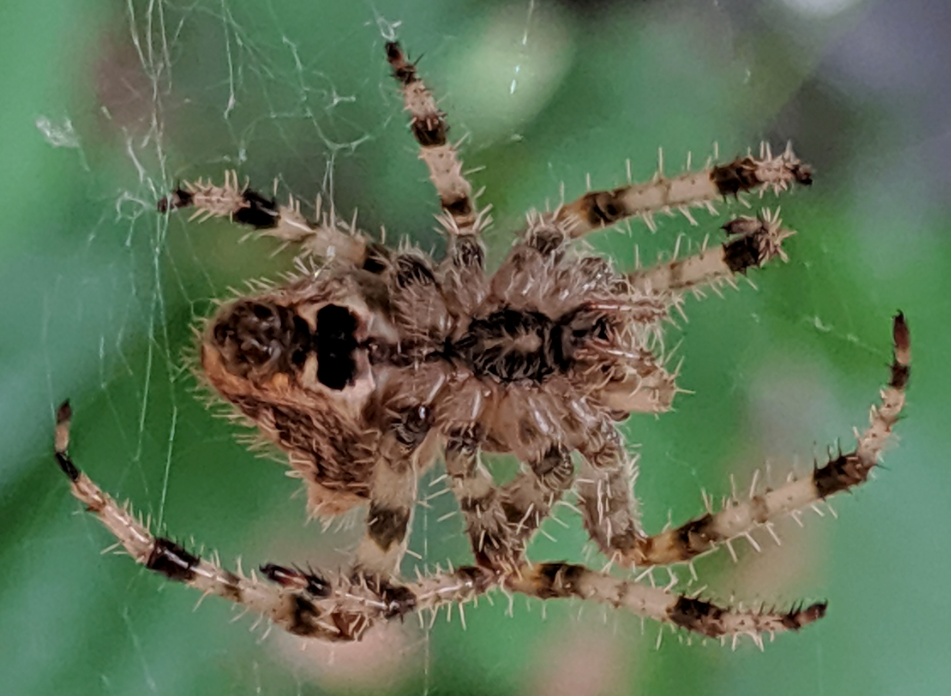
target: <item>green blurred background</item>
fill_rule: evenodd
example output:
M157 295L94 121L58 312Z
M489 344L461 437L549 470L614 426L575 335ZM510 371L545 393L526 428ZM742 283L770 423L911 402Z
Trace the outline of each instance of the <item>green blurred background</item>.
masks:
M0 230L2 464L0 482L0 677L8 694L312 694L339 693L564 694L938 694L951 692L948 416L951 293L948 200L951 153L951 10L943 0L799 0L692 2L503 2L243 0L7 3L0 7L2 161L7 191ZM525 209L583 193L587 173L598 188L621 183L627 157L637 179L649 178L663 146L668 172L681 168L688 152L701 164L717 142L725 158L765 139L780 147L789 139L816 170L816 185L782 200L785 221L800 233L787 244L792 261L755 274L756 286L687 305L690 321L668 335L685 359L675 413L630 419L625 428L642 456L637 489L649 529L699 513L702 489L720 498L768 461L775 481L807 468L839 439L847 449L887 373L890 316L901 307L913 328L914 370L900 443L871 485L833 504L841 519L805 514L805 529L782 523L779 549L762 533L760 555L741 540L737 565L723 552L697 562L698 582L677 568L682 588L749 604L829 598L829 617L799 635L781 635L761 653L747 639L735 650L689 640L638 619L581 605L497 600L466 610L467 630L443 612L432 626L396 625L355 647L306 646L233 617L230 607L212 598L196 611L193 591L165 584L123 557L99 553L112 542L92 517L80 514L49 454L54 408L67 395L75 406L73 454L80 467L176 537L218 550L225 561L342 564L357 525L326 531L304 523L304 503L280 465L253 458L195 398L183 359L195 319L249 276L275 275L291 261L265 242L239 244L229 225L157 216L154 202L183 178L214 177L233 167L265 189L275 176L282 196L330 196L345 217L358 208L362 228L438 246L431 215L438 211L383 59L383 32L399 21L398 34L442 100L467 159L497 218L489 240L498 259ZM629 232L599 234L591 241L623 266L671 250L680 231L696 244L719 223L701 212L697 229L666 218L655 235L636 222ZM418 511L412 546L425 564L466 561L466 548L448 495ZM533 558L580 558L584 538L573 515L561 511L568 528L549 523Z

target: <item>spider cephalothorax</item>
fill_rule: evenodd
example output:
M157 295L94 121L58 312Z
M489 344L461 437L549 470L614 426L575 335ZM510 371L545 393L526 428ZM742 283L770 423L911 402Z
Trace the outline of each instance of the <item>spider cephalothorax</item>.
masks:
M632 491L633 465L614 423L632 413L656 413L668 410L678 389L661 353L663 324L686 293L726 283L780 255L789 232L770 211L726 222L727 241L690 256L623 273L572 244L588 232L637 216L653 226L652 214L707 206L719 198L811 184L811 173L788 148L776 157L768 150L684 174L587 194L548 213L531 213L508 256L494 272L487 272L481 234L489 216L476 202L434 100L397 43L387 43L386 52L440 201L447 246L445 257L437 260L415 248L389 249L320 209L312 222L303 217L295 200L281 206L227 175L222 187L201 181L185 184L158 204L161 212L190 207L203 216L225 216L300 249L298 272L282 284L223 303L199 332L200 378L285 453L307 490L310 515L328 518L362 504L367 507L366 530L349 571L335 575L266 563L264 581L231 572L151 533L74 466L67 453L70 408L61 408L55 452L77 495L101 519L140 563L171 578L252 608L293 633L333 640L358 640L374 623L415 610L469 600L498 586L540 598L579 597L605 602L714 638L796 629L823 616L824 603L778 612L734 610L576 565L530 562L526 548L557 501L573 496L589 536L608 559L620 567L646 567L685 562L771 521L867 480L903 407L910 355L908 329L900 313L894 323L895 354L889 383L854 451L833 458L809 477L758 493L654 536L641 528ZM416 499L417 477L440 460L466 522L475 564L408 583L399 574ZM512 453L524 465L514 480L499 486L480 460L480 452Z

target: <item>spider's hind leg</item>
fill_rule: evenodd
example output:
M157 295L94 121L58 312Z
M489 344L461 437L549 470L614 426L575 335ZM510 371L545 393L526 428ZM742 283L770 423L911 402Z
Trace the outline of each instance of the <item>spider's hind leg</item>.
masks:
M223 568L216 560L203 559L168 538L154 536L141 519L132 513L127 504L120 504L107 494L74 464L68 452L71 411L67 401L58 410L55 438L55 456L60 467L70 480L72 493L109 531L130 556L139 564L169 580L185 584L207 595L219 596L258 614L293 634L333 641L358 640L373 621L381 615L380 607L385 598L385 592L371 593L369 588L360 588L363 594L353 607L353 594L345 593L318 574L296 572L294 577L274 571L276 566L263 566L262 571L274 584L261 582L252 572L250 577Z
M825 465L815 468L811 476L791 481L775 489L752 495L748 500L737 501L720 511L707 514L654 536L644 536L637 526L629 507L632 502L628 489L619 485L611 486L610 467L597 465L597 459L588 455L591 469L601 476L593 482L579 487L586 526L593 539L607 556L624 563L639 566L667 565L689 561L759 527L865 482L876 466L898 420L905 402L905 390L910 374L910 334L903 315L899 313L893 321L894 350L890 380L881 393L881 404L872 407L868 427L858 435L856 448L851 452L832 457Z

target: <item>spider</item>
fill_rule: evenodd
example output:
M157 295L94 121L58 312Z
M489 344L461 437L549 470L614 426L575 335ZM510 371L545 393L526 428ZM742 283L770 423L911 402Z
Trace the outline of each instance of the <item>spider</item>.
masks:
M909 330L901 312L894 319L891 376L853 452L834 455L811 473L651 536L641 527L632 488L635 468L615 424L630 414L666 412L678 390L658 351L664 323L686 294L727 283L783 254L782 242L793 233L769 210L725 223L726 241L688 256L623 273L572 243L588 233L636 216L653 226L653 214L687 210L750 192L780 194L792 185L810 185L811 171L788 148L776 157L770 149L672 177L659 173L650 181L587 194L548 213L530 212L512 248L494 273L487 273L481 233L489 222L488 208L480 207L447 131L445 116L399 44L391 40L384 48L410 118L410 126L439 197L447 251L439 261L413 247L390 249L319 207L313 220L305 219L293 198L284 206L244 185L230 172L221 186L202 180L184 184L157 204L161 213L192 207L195 217L225 217L300 250L296 271L285 281L224 302L198 330L199 378L280 449L306 489L309 514L325 518L367 505L365 530L350 567L340 572L269 563L246 576L154 533L77 468L68 452L71 410L67 401L58 412L54 453L76 496L102 522L131 556L151 571L252 610L293 634L333 641L358 641L372 626L417 611L467 602L493 589L544 599L574 597L607 604L708 637L725 639L800 629L825 615L825 602L780 611L743 611L574 563L529 561L525 550L556 503L572 495L590 539L615 567L643 569L687 562L773 521L864 482L877 462L903 407L910 360ZM399 575L417 496L417 479L439 459L461 510L474 557L471 565L407 580ZM496 483L481 459L482 452L509 453L521 462L520 472L505 485Z

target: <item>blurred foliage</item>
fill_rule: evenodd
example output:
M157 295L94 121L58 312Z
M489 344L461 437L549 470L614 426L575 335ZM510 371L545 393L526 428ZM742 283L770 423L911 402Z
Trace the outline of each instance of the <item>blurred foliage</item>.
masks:
M8 204L0 226L3 370L0 563L0 670L8 693L22 694L413 693L944 693L950 677L948 511L947 366L951 255L947 196L934 182L934 163L886 89L867 96L828 80L822 58L877 8L860 5L829 21L804 20L777 3L601 3L598 12L571 14L571 4L407 1L369 4L231 0L225 3L7 4L0 10L6 105L1 115ZM716 141L725 157L767 138L778 147L791 137L803 158L819 165L815 187L783 200L785 219L800 232L789 244L791 262L755 275L756 286L687 305L690 322L670 331L685 360L677 411L659 419L634 417L625 427L642 456L638 491L650 530L699 512L701 490L728 495L730 473L742 488L765 460L778 480L860 426L887 370L889 317L901 306L911 323L916 354L910 406L897 448L875 482L852 499L833 502L843 518L780 527L784 547L753 555L742 541L737 566L723 552L698 562L699 583L678 568L683 587L755 603L828 597L830 616L801 635L783 635L762 654L745 640L736 652L714 645L687 645L668 631L657 649L658 627L592 607L497 600L467 609L465 632L456 614L420 631L411 621L365 646L299 649L289 637L247 632L251 617L230 626L230 608L213 599L192 613L196 597L100 550L111 542L93 518L80 514L49 454L54 407L67 395L74 399L74 457L105 489L126 498L176 538L196 538L250 568L267 561L341 564L355 532L303 526L303 502L278 465L253 459L193 396L194 379L183 365L194 321L245 278L280 272L290 257L269 257L267 242L239 244L230 226L158 216L153 203L178 181L234 169L260 183L277 176L281 195L330 196L344 217L357 208L363 228L438 246L431 216L437 210L382 58L381 20L402 21L398 34L440 96L464 151L497 221L489 240L498 259L525 209L583 193L587 173L596 187L619 184L628 157L636 179L650 177L660 145L673 172L691 150L700 163ZM592 243L624 265L670 251L680 230L696 245L717 223L702 215L699 228L665 219L656 235L634 222L629 233L597 234ZM412 547L428 565L467 557L448 495L418 512ZM579 558L585 536L566 512L567 530L553 524L532 552L536 558Z

